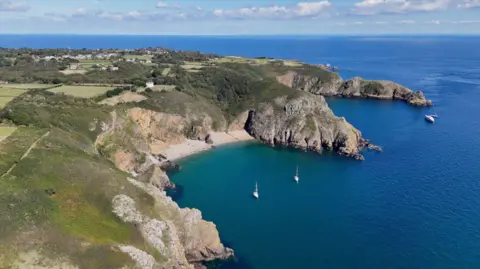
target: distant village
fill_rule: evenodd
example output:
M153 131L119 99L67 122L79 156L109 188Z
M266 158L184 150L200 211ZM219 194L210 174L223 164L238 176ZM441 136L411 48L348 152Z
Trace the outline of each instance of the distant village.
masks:
M152 48L150 49L139 49L135 50L131 49L110 51L98 50L100 51L88 51L88 53L83 54L76 49L73 54L71 50L65 50L65 54L60 54L44 56L32 55L32 57L36 62L43 60L48 62L53 60L58 61L70 60L72 62L67 69L71 71L79 71L83 70L86 71L90 69L97 69L107 71L118 71L119 69L114 63L120 61L150 65L153 64L152 60L153 56L169 53L169 50L160 48ZM69 72L74 73L76 72Z

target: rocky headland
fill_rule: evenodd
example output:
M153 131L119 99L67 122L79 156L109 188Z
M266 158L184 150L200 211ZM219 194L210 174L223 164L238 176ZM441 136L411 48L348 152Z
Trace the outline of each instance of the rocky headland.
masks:
M264 62L214 62L210 61L193 73L180 68L168 67L170 73L163 80L178 78L175 90L146 91L112 97L82 98L40 90L30 90L16 98L0 111L0 119L20 128L0 143L1 154L0 209L0 267L51 269L56 268L113 268L182 269L201 268L204 262L232 257L235 252L222 244L215 224L203 219L200 210L179 207L164 191L175 187L168 177L166 170L181 169L174 163L177 159L227 143L255 139L269 145L280 145L318 152L331 151L341 155L360 160L364 159L361 153L363 149L382 150L362 137L361 133L344 118L335 116L323 97L334 96L383 99L399 99L416 106L432 105L420 92L414 92L393 82L383 81L366 81L359 78L343 81L339 75L317 67L296 62L286 65L277 60ZM145 70L145 76L166 73L154 68Z
M328 79L325 79L320 76L310 75L304 75L294 71L290 71L283 75L277 77L278 81L283 84L294 89L305 91L315 94L325 96L335 96L351 98L365 98L389 100L402 100L411 105L418 106L432 106L432 101L426 100L422 91L414 91L392 81L376 80L367 80L357 77L345 81L336 73L330 73Z

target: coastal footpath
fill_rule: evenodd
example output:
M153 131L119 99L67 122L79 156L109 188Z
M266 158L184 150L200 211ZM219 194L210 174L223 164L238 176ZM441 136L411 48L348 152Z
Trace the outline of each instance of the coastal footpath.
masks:
M116 71L92 70L84 74L64 75L53 62L45 71L45 63L37 66L28 59L28 53L15 65L0 68L0 79L12 79L19 74L28 83L39 82L31 79L47 73L56 79L69 80L68 90L62 91L65 85L53 85L40 89L28 89L11 100L0 112L0 124L18 128L0 143L0 267L52 269L57 268L148 268L203 268L207 262L232 258L235 252L222 244L216 225L203 219L200 210L179 207L165 192L174 186L166 172L180 169L175 160L228 143L256 140L272 146L280 145L318 152L331 151L346 157L363 160L362 149L376 149L347 119L335 116L324 98L331 96L384 99L398 99L415 106L432 105L422 94L392 82L380 81L365 81L359 78L343 81L339 75L314 66L293 61L236 58L185 52L151 49L153 66L136 63L121 63ZM77 87L71 80L99 82L109 80L128 84L95 96L85 97L84 93L70 90L85 91L85 86ZM138 79L149 80L156 86L134 87ZM12 51L13 56L24 52Z

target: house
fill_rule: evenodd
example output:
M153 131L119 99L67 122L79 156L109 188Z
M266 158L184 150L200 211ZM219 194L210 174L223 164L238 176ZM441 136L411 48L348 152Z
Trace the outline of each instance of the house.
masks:
M110 66L110 71L117 71L120 69L118 67L114 66Z
M72 70L77 70L78 66L78 65L73 64L71 65L70 65L69 69Z
M153 88L155 86L154 82L150 81L146 83L146 88Z
M102 65L101 70L105 71L106 69L107 71L107 67L103 66Z
M147 60L144 62L149 64L153 62L150 60Z
M0 84L8 84L8 81L0 81Z

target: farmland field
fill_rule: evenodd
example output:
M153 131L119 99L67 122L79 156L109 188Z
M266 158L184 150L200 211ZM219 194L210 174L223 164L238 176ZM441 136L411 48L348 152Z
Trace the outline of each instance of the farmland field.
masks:
M1 86L0 84L0 89L8 88L9 89L44 89L46 88L53 87L56 85L48 84L2 84Z
M16 127L10 127L4 126L0 126L0 141L1 141L13 133L16 129Z
M19 95L25 92L26 91L18 88L12 88L0 87L0 109L1 109L9 102L14 98Z
M154 57L150 55L125 55L124 58L127 59L131 59L146 60L150 60Z
M101 64L108 65L112 63L110 60L80 60L79 63L81 65L88 65L88 64L92 65L97 64Z
M76 97L89 98L95 97L103 94L107 91L113 89L113 87L90 86L73 86L65 85L67 86L63 86L49 90L50 92L57 93L64 93L68 95L71 95Z

